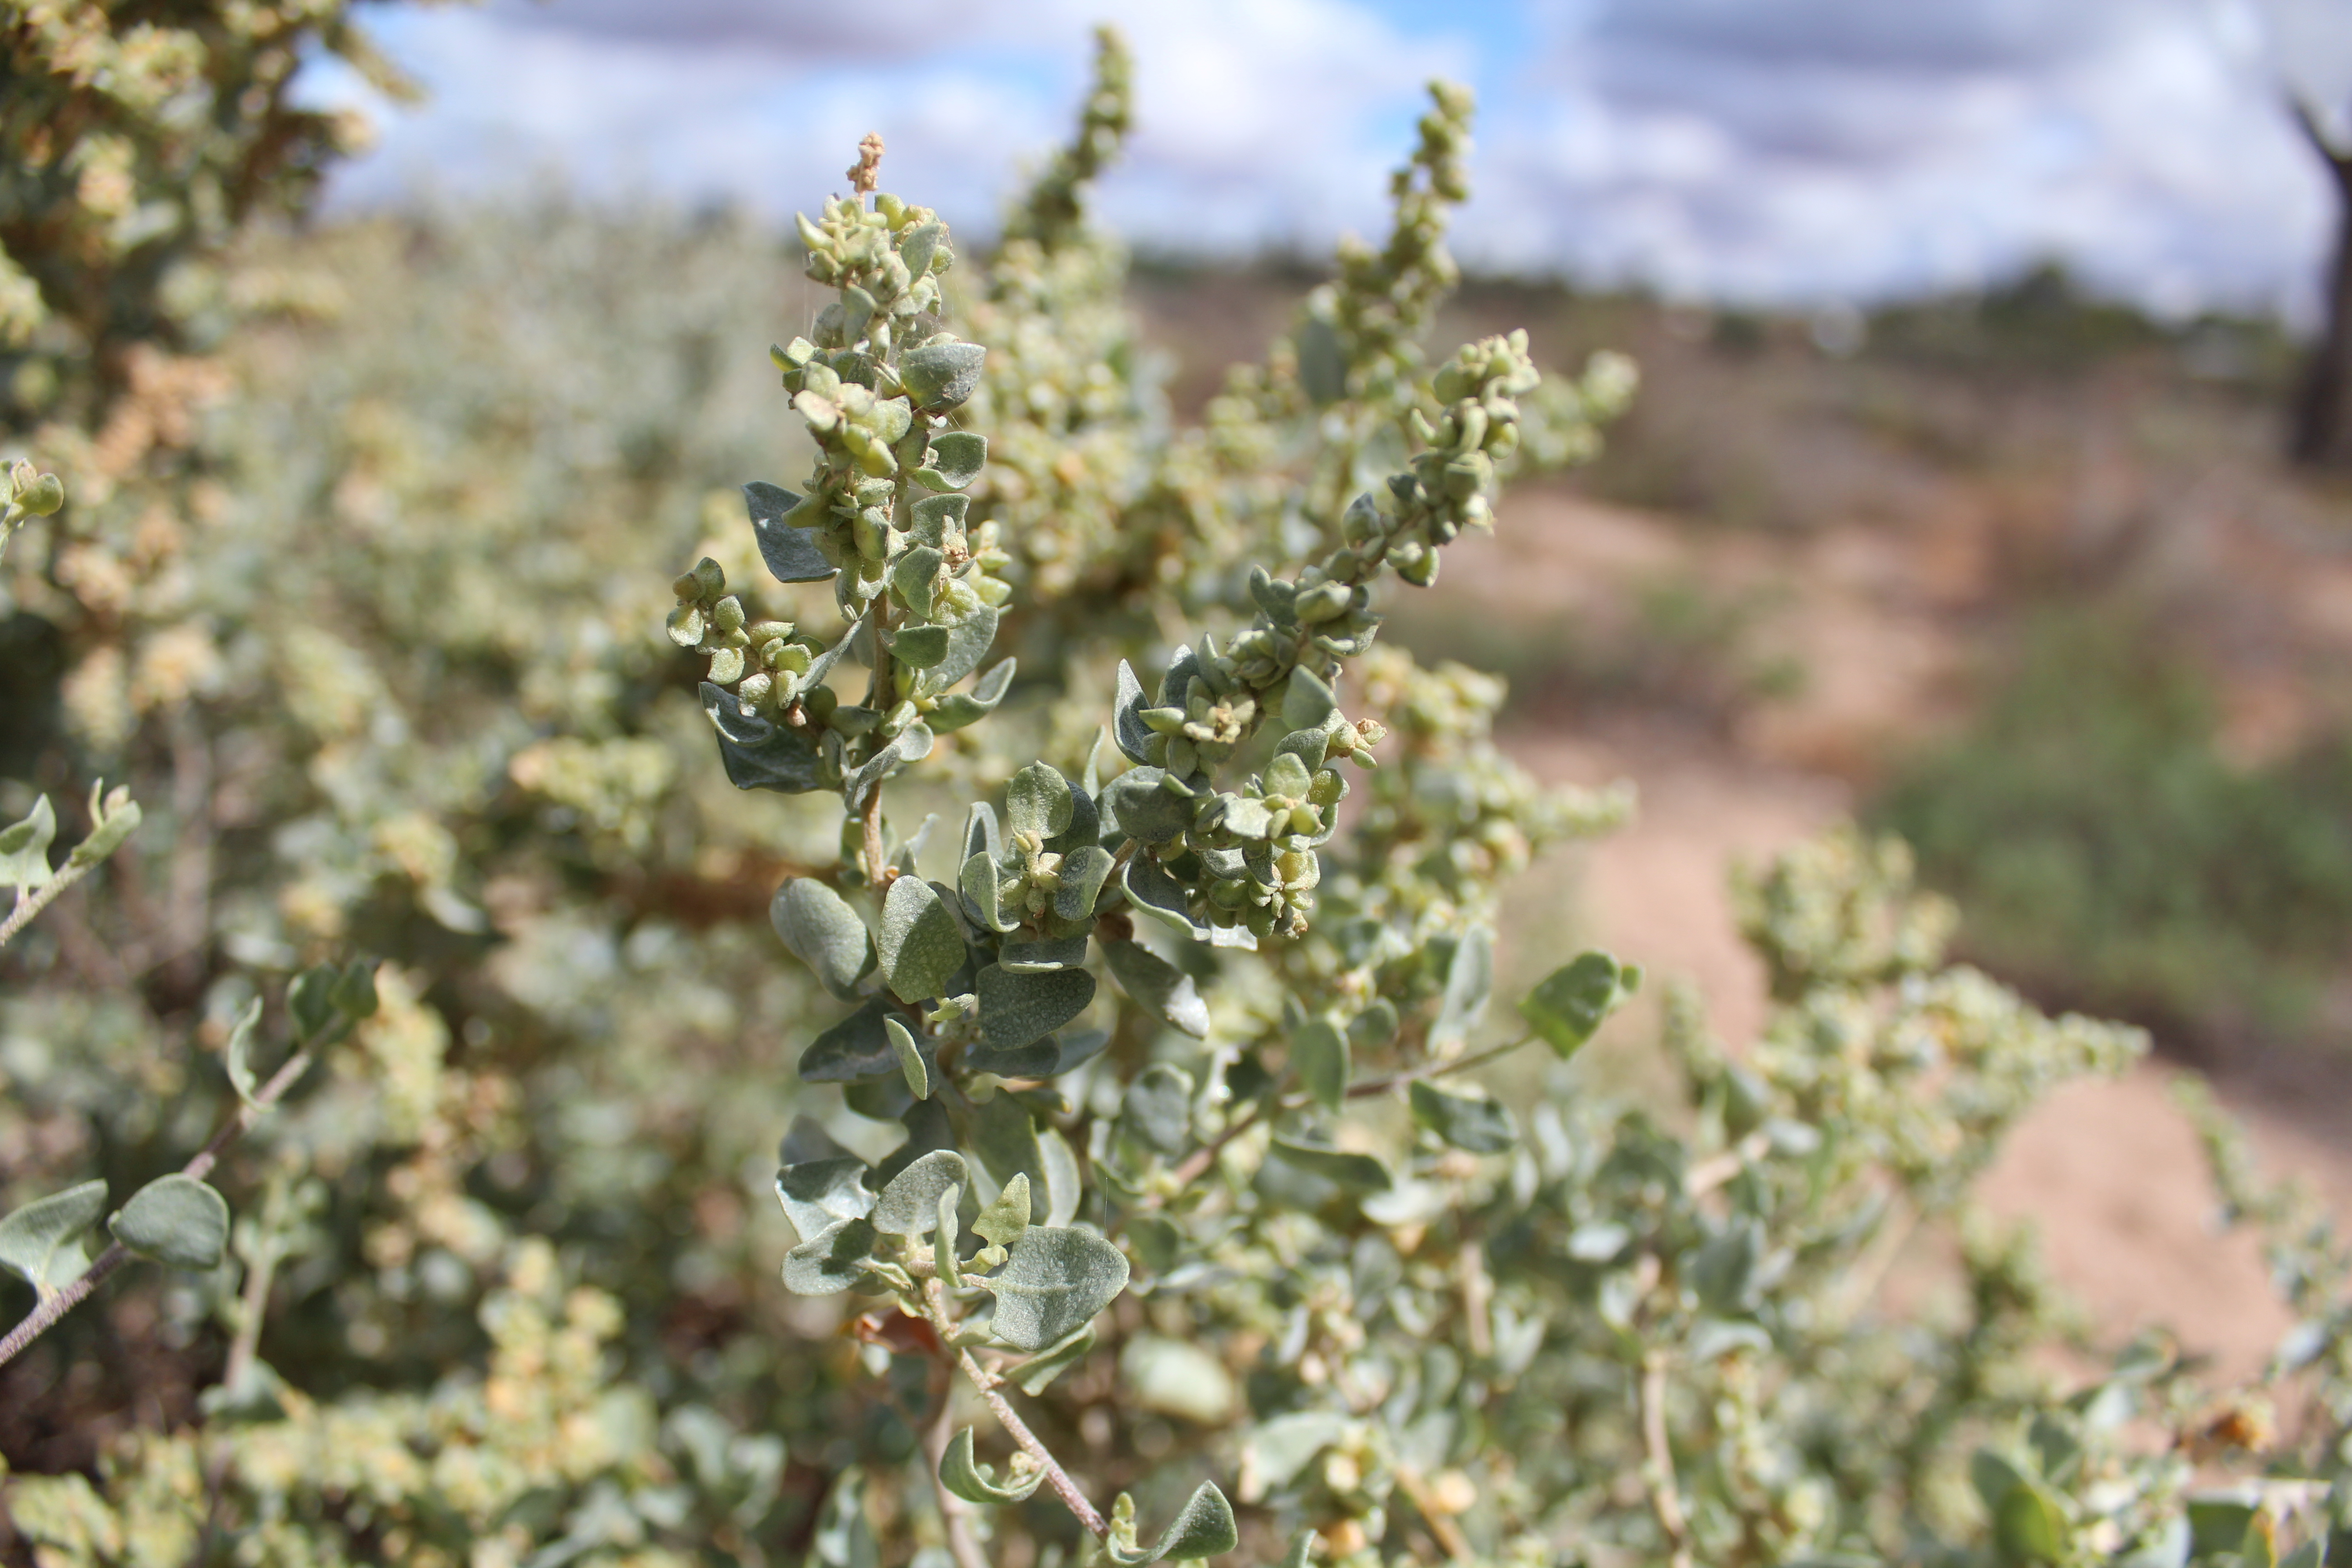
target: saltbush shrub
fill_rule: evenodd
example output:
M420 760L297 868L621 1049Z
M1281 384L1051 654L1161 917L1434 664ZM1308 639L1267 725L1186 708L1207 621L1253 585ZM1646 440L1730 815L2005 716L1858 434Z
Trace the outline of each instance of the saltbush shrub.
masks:
M1350 245L1262 362L1234 371L1198 426L1172 422L1085 195L1127 131L1126 59L1109 37L1080 127L975 268L929 211L872 189L879 142L800 234L823 310L796 310L770 240L723 221L695 236L547 209L248 244L222 275L243 323L209 355L10 435L46 463L12 481L5 587L40 719L16 731L0 872L18 891L0 995L0 1252L26 1312L0 1357L7 1552L47 1563L1045 1563L1217 1556L1310 1562L2317 1563L2352 1519L2338 1482L2351 1408L2339 1249L2212 1132L2230 1204L2266 1229L2302 1325L2261 1387L2214 1391L2154 1337L2081 1376L2053 1371L2056 1312L2023 1240L1975 1215L1968 1194L2008 1125L2059 1079L2123 1066L2137 1035L2036 1010L1942 954L1950 913L1912 890L1904 850L1846 832L1783 858L1740 890L1774 1005L1760 1038L1727 1051L1670 990L1660 1040L1682 1094L1649 1108L1597 1095L1573 1059L1642 983L1609 954L1563 952L1528 994L1493 1004L1497 950L1546 953L1557 934L1505 926L1499 892L1549 845L1621 818L1625 796L1542 789L1493 743L1499 682L1381 645L1379 605L1426 584L1512 474L1583 458L1633 384L1622 360L1544 377L1512 336L1423 358L1467 150L1468 96L1436 88L1381 247ZM1880 1300L1915 1233L1955 1241L1948 1300L1906 1318ZM793 320L772 366L806 437L764 453L781 395L734 375L745 321ZM161 36L72 13L124 48Z

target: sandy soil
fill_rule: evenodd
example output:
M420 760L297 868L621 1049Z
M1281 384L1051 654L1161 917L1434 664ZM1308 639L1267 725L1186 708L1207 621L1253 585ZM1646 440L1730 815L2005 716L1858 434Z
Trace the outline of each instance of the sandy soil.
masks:
M1496 541L1474 543L1448 561L1449 592L1512 611L1596 616L1641 574L1689 569L1728 582L1772 577L1802 585L1778 621L1815 675L1801 700L1721 731L1606 729L1599 738L1548 727L1510 737L1512 750L1542 777L1585 783L1630 777L1642 792L1639 821L1590 852L1582 898L1593 936L1626 957L1699 983L1724 1038L1750 1037L1763 1015L1760 974L1734 931L1724 880L1734 861L1755 861L1839 818L1868 759L1949 711L1952 672L1964 663L1964 642L1949 623L1964 608L1971 569L1965 549L1908 553L1863 533L1827 531L1769 552L1756 540L1711 538L1703 551L1664 521L1553 496L1520 502ZM2036 1224L2051 1271L2082 1304L2099 1338L2115 1342L2159 1323L2235 1374L2253 1372L2287 1325L2250 1237L2218 1231L2215 1201L2191 1128L2169 1098L2168 1080L2186 1069L2157 1060L2114 1082L2078 1083L2055 1095L2017 1130L1981 1192L1994 1212ZM2233 1061L2214 1088L2249 1127L2266 1169L2308 1181L2342 1215L2352 1205L2352 1068L2321 1059ZM2303 605L2336 605L2337 589L2305 584Z

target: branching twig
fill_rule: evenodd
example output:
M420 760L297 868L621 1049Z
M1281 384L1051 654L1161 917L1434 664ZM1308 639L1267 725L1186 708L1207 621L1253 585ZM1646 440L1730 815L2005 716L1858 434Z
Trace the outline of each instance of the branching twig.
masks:
M79 1278L38 1303L34 1311L0 1340L0 1366L5 1366L35 1340L95 1291L98 1286L131 1258L131 1253L118 1241L110 1245ZM296 1051L259 1089L251 1102L241 1105L179 1173L200 1181L214 1168L221 1152L257 1123L298 1080L314 1058L310 1047Z
M58 868L47 882L28 894L20 894L13 910L0 923L0 946L4 946L60 894L94 868L94 865L75 865L69 860L67 865Z
M983 1366L968 1348L950 1349L955 1325L945 1311L943 1285L935 1279L928 1283L923 1299L924 1311L943 1348L982 1395L1004 1429L1038 1466L1045 1480L1080 1524L1098 1540L1108 1539L1110 1526L1041 1440L1033 1433L1002 1393L1003 1379Z
M941 1462L952 1436L952 1369L940 1365L934 1393L936 1413L924 1430L923 1442L931 1474L933 1491L941 1517L948 1549L959 1568L991 1568L972 1527L972 1506L949 1490L940 1477Z
M1270 1110L1278 1112L1302 1109L1314 1101L1304 1094L1255 1102L1218 1134L1174 1168L1171 1174L1179 1186L1187 1186L1204 1175L1229 1144L1265 1119ZM1446 1076L1484 1065L1513 1052L1528 1043L1534 1037L1524 1036L1516 1040L1471 1056L1423 1066L1384 1077L1351 1084L1345 1092L1348 1099L1370 1098L1390 1092L1417 1080ZM1146 1201L1145 1207L1158 1206L1157 1198Z

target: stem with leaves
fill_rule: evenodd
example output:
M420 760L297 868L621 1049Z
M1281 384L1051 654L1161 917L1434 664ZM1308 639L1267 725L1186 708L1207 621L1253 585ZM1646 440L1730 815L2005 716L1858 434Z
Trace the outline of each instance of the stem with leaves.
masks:
M983 1366L970 1349L953 1344L958 1327L947 1312L943 1285L935 1279L928 1282L920 1301L925 1314L940 1342L941 1354L950 1358L981 1394L1008 1435L1036 1463L1045 1480L1077 1521L1097 1540L1108 1540L1111 1525L1087 1498L1057 1459L1021 1417L1003 1394L1003 1378Z
M181 1174L201 1182L212 1170L223 1152L260 1121L304 1074L315 1058L317 1042L297 1050L215 1133L205 1145L182 1167ZM99 1286L134 1257L129 1248L115 1240L75 1280L40 1300L34 1311L0 1340L0 1366L4 1366L96 1290Z

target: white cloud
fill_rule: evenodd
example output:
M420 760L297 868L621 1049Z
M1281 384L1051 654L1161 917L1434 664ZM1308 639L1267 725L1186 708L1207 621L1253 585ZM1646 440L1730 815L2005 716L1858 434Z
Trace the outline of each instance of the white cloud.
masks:
M1065 134L1096 19L1120 24L1139 55L1138 136L1100 200L1108 218L1145 243L1207 249L1325 245L1339 229L1381 224L1385 174L1409 144L1422 82L1433 73L1476 76L1488 106L1458 249L1486 265L1646 279L1680 292L1799 301L1978 284L2056 254L2103 285L2161 305L2308 303L2331 199L2278 105L2281 72L2352 104L2352 5L2335 0L1543 0L1462 9L1452 34L1410 34L1362 0L866 0L846 8L746 0L494 0L481 10L390 11L380 30L436 95L425 112L392 115L383 152L338 176L337 200L380 203L417 185L494 189L555 174L607 196L655 195L684 205L723 195L778 216L838 188L858 135L880 128L891 142L886 181L968 226L988 226L1013 180Z
M1488 180L1499 199L1473 216L1468 237L1508 265L1647 277L1689 292L1775 300L1863 297L1985 282L2048 255L2063 258L2101 285L2171 310L2213 302L2261 306L2303 301L2329 212L2314 164L2279 110L2273 80L2228 48L2204 0L1941 0L1931 5L1844 0L1628 0L1553 14L1548 51L1525 80Z

